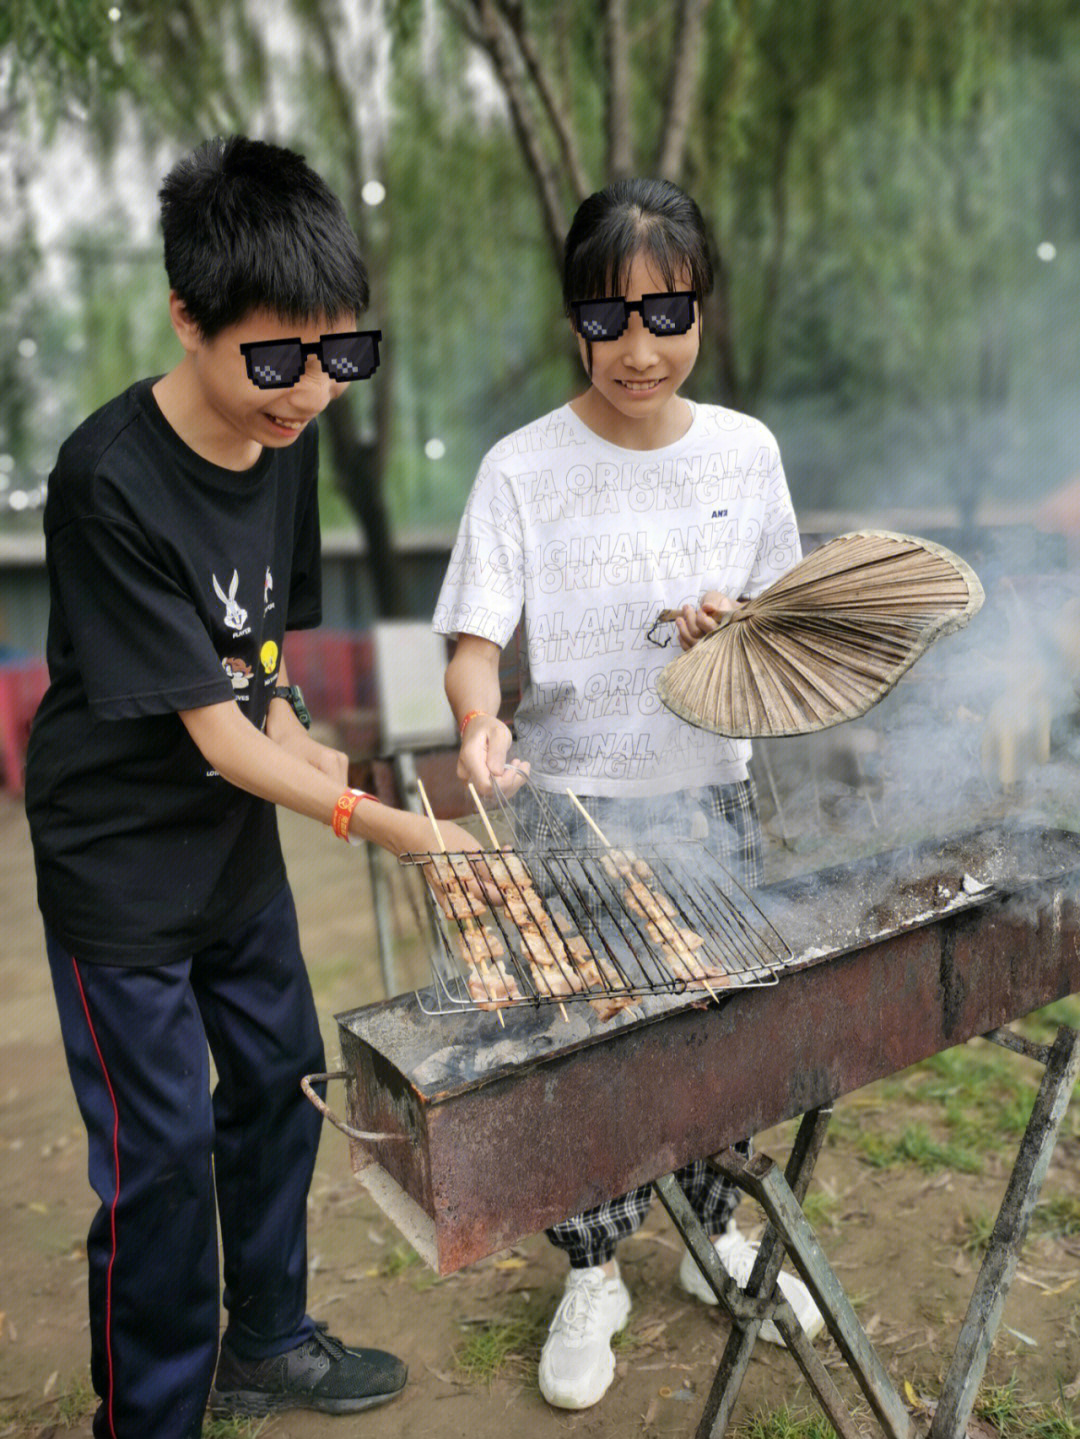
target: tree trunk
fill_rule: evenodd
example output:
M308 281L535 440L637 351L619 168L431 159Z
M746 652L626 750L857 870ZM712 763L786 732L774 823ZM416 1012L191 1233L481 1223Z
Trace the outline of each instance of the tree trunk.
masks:
M367 543L367 561L378 618L406 617L410 613L400 558L395 548L380 477L384 469L378 441L366 442L361 439L352 410L344 398L326 408L322 425L329 438L340 489L356 516Z

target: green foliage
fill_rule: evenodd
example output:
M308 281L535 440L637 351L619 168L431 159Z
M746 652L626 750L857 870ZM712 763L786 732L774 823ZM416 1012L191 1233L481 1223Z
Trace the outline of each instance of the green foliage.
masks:
M771 1414L759 1413L733 1430L733 1439L836 1439L834 1429L822 1415L805 1410L792 1410L785 1406Z
M505 1321L494 1321L472 1327L466 1340L454 1353L455 1368L469 1381L490 1384L508 1366L517 1369L534 1368L538 1362L549 1321L540 1312L522 1314Z
M1018 1393L1018 1383L1015 1377L1004 1385L987 1385L981 1391L976 1404L976 1413L994 1427L1002 1439L1080 1439L1080 1422L1074 1413L1073 1406L1062 1397L1049 1405L1026 1400Z
M969 516L983 493L1006 492L1034 442L1047 488L1068 471L1075 445L1060 416L1080 380L1080 355L1061 316L1076 312L1080 238L1079 19L1066 0L960 0L946 7L907 0L882 8L856 0L713 0L695 54L678 64L677 9L628 0L629 146L638 173L654 172L677 78L692 87L685 152L674 174L703 205L721 260L690 395L760 411L781 436L799 508L883 497L938 500L944 491ZM275 15L237 0L133 0L113 8L64 0L15 0L0 19L7 97L19 115L35 109L55 125L77 100L104 153L115 153L122 117L134 109L142 136L177 149L211 132L239 128L300 147L343 195L370 263L374 317L387 335L379 381L349 398L359 432L377 445L373 484L384 484L396 525L446 527L454 524L482 453L501 435L569 398L584 381L561 309L558 275L535 176L470 38L476 5L396 0L389 8L390 92L373 104L383 38L340 0L291 0ZM149 259L105 260L122 236L94 236L100 258L88 267L86 240L71 242L80 282L60 298L31 283L33 235L8 242L1 288L0 429L11 452L53 451L75 415L174 353L151 296L160 284ZM492 1L530 41L590 188L606 178L609 92L605 9L558 0ZM579 195L527 65L520 74L552 191L567 218ZM33 313L45 332L93 341L94 369L69 359L62 338L47 367L12 363L10 339ZM363 203L362 184L377 177L387 188L382 206ZM1053 264L1034 258L1044 240L1057 246ZM439 460L424 454L431 438L446 446Z

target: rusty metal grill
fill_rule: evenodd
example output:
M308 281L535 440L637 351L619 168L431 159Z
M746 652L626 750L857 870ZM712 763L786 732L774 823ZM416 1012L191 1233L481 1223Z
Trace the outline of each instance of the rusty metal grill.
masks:
M791 957L790 949L753 899L703 842L687 841L636 852L625 848L478 851L403 856L404 864L441 866L444 873L497 890L501 901L481 913L450 883L450 904L457 913L447 917L423 885L438 942L432 957L433 990L419 993L421 1007L431 1014L514 1005L594 1001L601 1013L613 1012L645 995L697 989L714 994L723 989L773 984Z

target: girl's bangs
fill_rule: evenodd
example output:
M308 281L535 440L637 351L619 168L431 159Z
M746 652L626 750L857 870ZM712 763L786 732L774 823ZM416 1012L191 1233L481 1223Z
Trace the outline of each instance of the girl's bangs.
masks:
M623 227L614 237L596 236L592 243L581 247L573 263L574 299L590 299L624 294L629 286L630 273L635 260L642 256L650 261L663 280L665 289L671 291L690 288L702 293L707 289L700 271L700 264L692 249L686 252L677 251L661 226L647 224L643 226Z

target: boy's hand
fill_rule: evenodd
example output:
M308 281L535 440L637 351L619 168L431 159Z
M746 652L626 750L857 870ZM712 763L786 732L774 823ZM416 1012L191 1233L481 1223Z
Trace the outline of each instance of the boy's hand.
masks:
M308 738L311 748L305 757L318 769L343 786L348 786L349 757L346 753L332 749Z
M686 651L692 648L698 641L719 628L718 616L741 608L738 602L717 591L709 591L702 598L700 607L696 611L690 603L683 606L676 623L681 648Z
M517 759L507 762L507 754L512 742L512 734L507 726L491 715L477 714L469 722L465 730L457 764L457 776L465 783L472 783L480 794L486 796L492 794L496 781L503 796L509 798L521 787L529 770L529 763Z
M313 739L307 729L303 726L290 705L282 701L271 701L264 729L268 737L297 758L311 765L344 787L348 784L348 756Z
M425 817L408 812L400 812L395 847L399 855L429 853L436 856L432 862L424 865L423 873L442 909L449 915L455 911L478 914L491 904L504 902L496 885L482 882L483 865L480 878L472 871L471 866L459 865L455 871L449 860L442 859L439 837L449 854L477 851L483 848L479 840L462 827L449 820L438 820L438 838L430 821ZM462 905L462 896L467 896L467 904ZM457 901L452 909L451 900Z
M311 765L344 787L348 784L349 759L346 754L315 741L299 722L295 721L294 726L282 727L271 733L268 725L267 732L274 741L296 757Z

